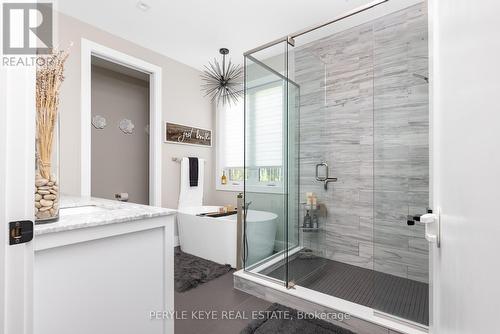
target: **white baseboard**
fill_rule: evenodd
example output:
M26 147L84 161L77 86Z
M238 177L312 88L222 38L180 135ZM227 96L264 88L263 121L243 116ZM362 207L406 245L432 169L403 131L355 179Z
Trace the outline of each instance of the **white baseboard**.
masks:
M174 239L174 247L176 247L180 246L179 236L175 236Z

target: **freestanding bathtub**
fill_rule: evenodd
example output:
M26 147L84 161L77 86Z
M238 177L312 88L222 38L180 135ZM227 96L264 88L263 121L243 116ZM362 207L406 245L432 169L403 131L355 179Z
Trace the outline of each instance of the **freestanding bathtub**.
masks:
M178 222L179 240L182 251L206 259L222 264L228 264L235 268L236 266L237 214L218 218L196 216L201 213L216 212L220 208L217 206L201 206L199 207L189 207L178 210L177 220ZM248 246L247 263L254 263L267 257L272 255L274 247L277 228L277 215L270 212L253 210L249 210L247 214L247 242Z

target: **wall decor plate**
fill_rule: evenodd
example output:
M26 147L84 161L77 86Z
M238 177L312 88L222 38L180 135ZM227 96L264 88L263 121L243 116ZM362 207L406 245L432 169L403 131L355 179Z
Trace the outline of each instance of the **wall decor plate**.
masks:
M165 136L164 138L165 142L181 144L195 145L199 146L212 147L212 131L210 130L195 127L166 122L165 129Z
M122 119L119 124L119 128L126 134L131 134L134 132L134 128L135 126L131 120L127 119Z
M107 123L106 118L100 115L95 115L92 119L92 125L97 129L103 129L106 127Z

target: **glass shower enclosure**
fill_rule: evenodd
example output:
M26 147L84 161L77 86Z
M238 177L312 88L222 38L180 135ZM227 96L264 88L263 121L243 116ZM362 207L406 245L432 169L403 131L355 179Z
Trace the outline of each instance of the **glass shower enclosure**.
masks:
M377 15L370 15L369 10L349 17L317 30L299 34L245 53L245 183L244 198L248 214L255 210L273 213L271 228L256 229L250 214L245 216L244 230L244 270L290 288L297 285L371 308L380 313L424 326L428 325L428 245L424 237L424 227L418 223L418 217L429 210L429 148L427 20L425 2L393 11L378 8Z

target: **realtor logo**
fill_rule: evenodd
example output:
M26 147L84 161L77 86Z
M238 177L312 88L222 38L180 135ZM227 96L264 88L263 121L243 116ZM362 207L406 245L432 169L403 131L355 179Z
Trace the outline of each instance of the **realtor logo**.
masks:
M12 55L43 54L49 53L52 48L53 20L52 3L3 3L3 53Z

